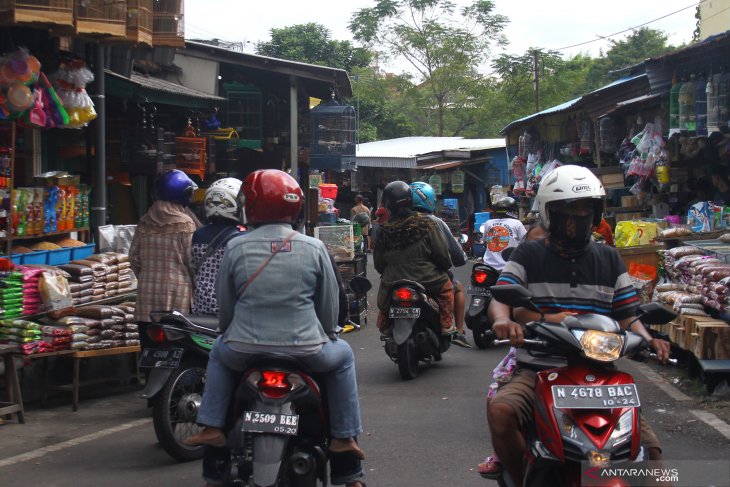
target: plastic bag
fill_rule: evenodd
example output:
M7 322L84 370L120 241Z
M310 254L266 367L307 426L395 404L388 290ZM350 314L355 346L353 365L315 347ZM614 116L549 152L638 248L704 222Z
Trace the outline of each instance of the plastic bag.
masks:
M614 235L615 247L625 247L638 245L637 223L633 221L621 221L616 224Z
M67 308L73 306L73 302L66 278L52 273L44 272L39 281L39 291L46 310L53 310Z

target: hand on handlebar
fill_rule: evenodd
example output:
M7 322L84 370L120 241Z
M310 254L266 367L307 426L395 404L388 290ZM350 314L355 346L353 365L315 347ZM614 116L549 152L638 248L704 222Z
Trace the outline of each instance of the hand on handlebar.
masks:
M497 338L502 339L509 339L512 346L519 347L524 344L524 334L521 325L511 320L498 320L493 324L492 329Z
M661 339L653 338L648 342L649 346L655 350L657 359L662 363L666 364L669 359L670 355L670 344L666 341Z

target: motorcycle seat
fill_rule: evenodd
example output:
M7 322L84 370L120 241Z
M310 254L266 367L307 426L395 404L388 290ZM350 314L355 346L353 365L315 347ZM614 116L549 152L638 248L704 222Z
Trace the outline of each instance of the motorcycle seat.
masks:
M207 328L213 331L217 330L219 325L219 320L217 316L203 315L185 315L189 320L199 326Z

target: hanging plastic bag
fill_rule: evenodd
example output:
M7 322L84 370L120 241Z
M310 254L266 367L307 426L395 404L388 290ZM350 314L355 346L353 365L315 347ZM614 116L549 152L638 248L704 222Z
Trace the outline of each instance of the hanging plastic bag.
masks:
M637 227L637 223L633 221L621 221L616 224L614 235L615 246L618 248L638 245Z

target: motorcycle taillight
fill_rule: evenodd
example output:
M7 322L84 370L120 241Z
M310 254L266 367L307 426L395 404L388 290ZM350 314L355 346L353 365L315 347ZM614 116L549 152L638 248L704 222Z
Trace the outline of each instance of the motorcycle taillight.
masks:
M486 281L488 277L488 273L486 271L479 269L475 270L474 269L473 275L474 283L477 284L483 285Z
M261 377L258 382L258 387L261 393L265 396L272 399L280 399L286 396L292 389L292 385L288 380L289 373L277 371L261 371Z
M166 341L166 336L165 332L163 328L158 326L152 326L147 328L147 334L154 343L160 344Z
M396 289L393 293L394 300L399 306L408 307L412 306L414 299L415 301L416 295L413 290L409 288L404 287Z

